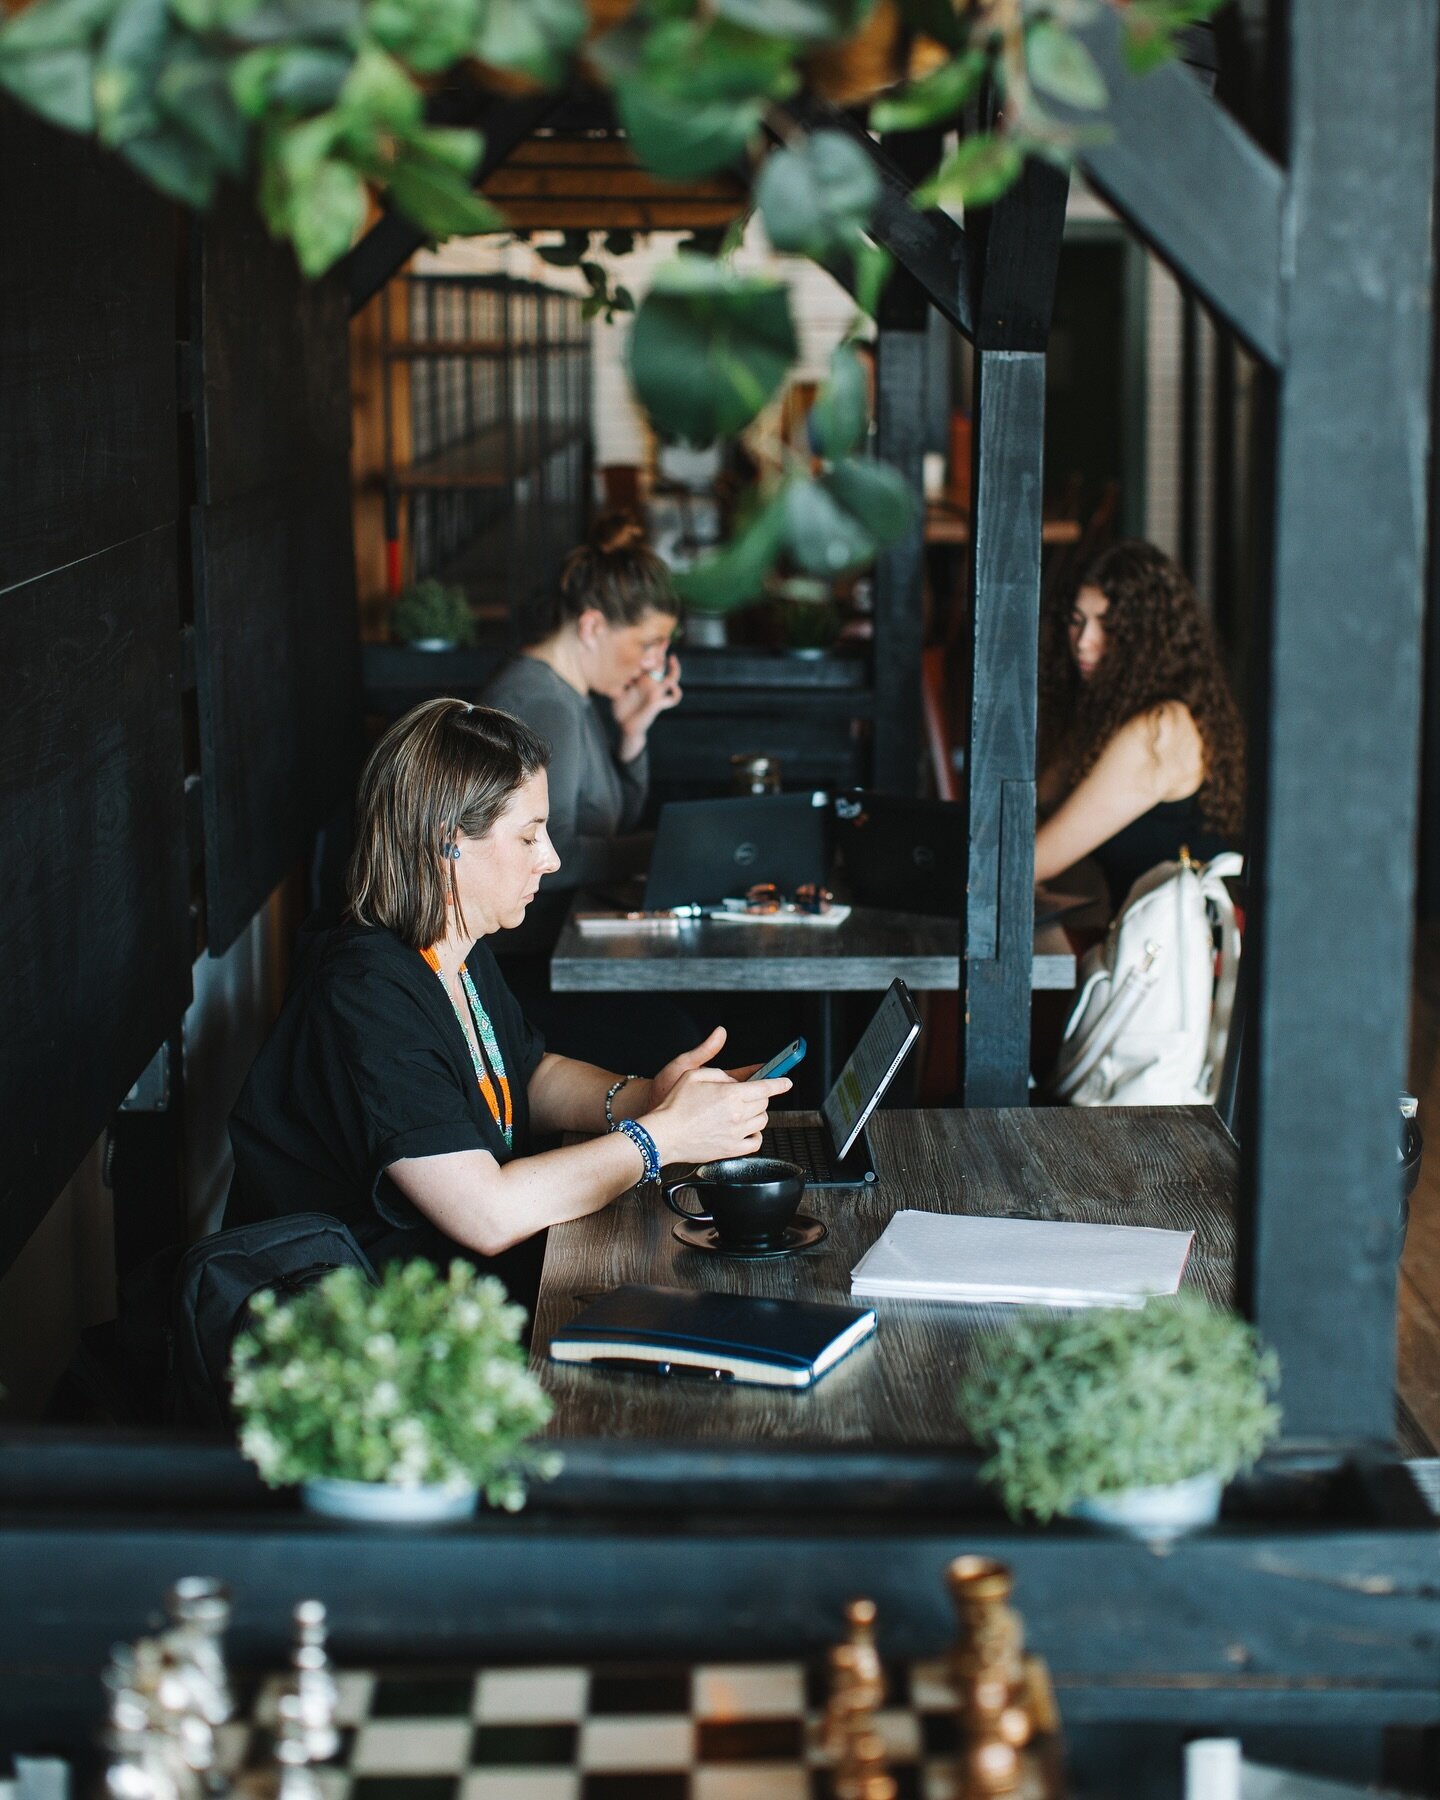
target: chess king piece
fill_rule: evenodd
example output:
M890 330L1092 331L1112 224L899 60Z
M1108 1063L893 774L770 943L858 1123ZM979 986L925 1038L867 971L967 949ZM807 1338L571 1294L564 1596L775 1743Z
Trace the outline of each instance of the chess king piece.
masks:
M1010 1568L994 1559L970 1555L954 1559L945 1574L958 1615L959 1633L950 1661L951 1679L959 1701L962 1729L960 1800L988 1800L997 1795L1051 1796L1060 1793L1055 1739L1059 1724L1044 1663L1024 1655L1020 1616L1009 1603L1013 1582Z
M847 1638L829 1651L830 1691L821 1738L831 1764L834 1800L895 1800L896 1786L887 1770L884 1741L874 1729L874 1717L886 1697L883 1671L874 1635L876 1609L873 1601L858 1598L845 1606Z

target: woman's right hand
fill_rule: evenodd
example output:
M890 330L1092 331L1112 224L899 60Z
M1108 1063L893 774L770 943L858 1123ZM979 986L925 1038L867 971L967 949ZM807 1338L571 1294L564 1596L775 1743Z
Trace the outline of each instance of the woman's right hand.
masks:
M758 1152L771 1100L789 1091L793 1084L787 1077L737 1081L722 1070L702 1066L683 1075L658 1106L639 1121L652 1135L663 1163L688 1162L699 1163Z

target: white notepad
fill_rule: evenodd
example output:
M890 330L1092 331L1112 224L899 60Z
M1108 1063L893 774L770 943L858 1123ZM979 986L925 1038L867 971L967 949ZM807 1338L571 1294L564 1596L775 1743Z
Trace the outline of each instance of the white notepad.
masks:
M1176 1293L1192 1246L1194 1233L1143 1227L956 1215L904 1210L896 1213L880 1237L852 1270L852 1295L985 1304L1009 1303L1060 1306L1116 1305L1138 1307L1151 1297Z

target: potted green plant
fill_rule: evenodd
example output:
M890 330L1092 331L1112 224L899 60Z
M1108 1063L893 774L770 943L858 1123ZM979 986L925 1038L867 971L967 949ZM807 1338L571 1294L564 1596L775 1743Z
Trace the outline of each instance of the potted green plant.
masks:
M793 656L814 658L822 656L838 639L842 626L841 614L829 582L809 577L791 576L772 583L769 611L782 649Z
M1252 1329L1234 1314L1213 1309L1199 1297L1187 1294L1133 1308L1026 1315L1002 1339L988 1346L959 1393L960 1414L975 1440L994 1451L982 1474L995 1485L1012 1517L1072 1515L1148 1538L1168 1538L1215 1521L1223 1484L1254 1461L1279 1428L1280 1412L1271 1398L1279 1373L1274 1353L1261 1350Z
M240 1446L269 1485L301 1484L306 1505L333 1516L382 1521L432 1521L466 1516L482 1492L490 1504L515 1511L525 1504L527 1476L552 1477L559 1459L527 1442L549 1419L552 1405L529 1370L519 1340L526 1319L523 1308L509 1303L502 1283L457 1260L444 1274L425 1261L389 1265L377 1286L355 1269L338 1269L292 1299L263 1293L252 1303L250 1326L237 1337L232 1354L232 1402L240 1427Z
M430 651L448 650L473 642L475 621L462 589L428 578L412 584L399 595L392 610L391 629L396 638L416 649Z

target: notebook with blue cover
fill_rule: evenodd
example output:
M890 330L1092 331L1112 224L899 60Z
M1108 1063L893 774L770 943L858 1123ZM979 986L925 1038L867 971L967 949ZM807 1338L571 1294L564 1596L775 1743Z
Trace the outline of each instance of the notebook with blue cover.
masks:
M876 1314L868 1308L628 1283L598 1297L550 1339L551 1360L626 1371L798 1389L808 1387L876 1329Z

